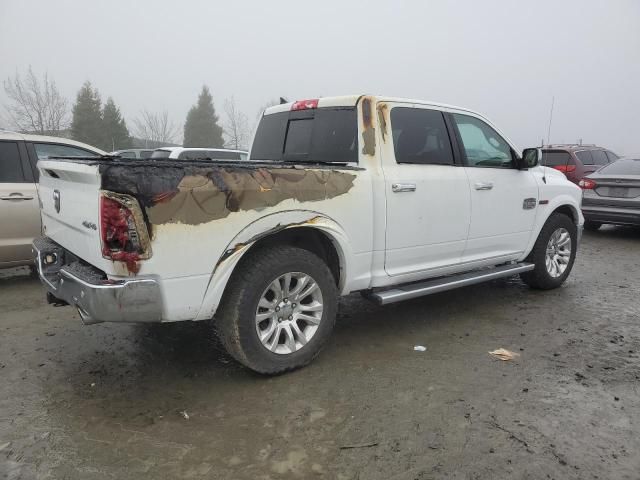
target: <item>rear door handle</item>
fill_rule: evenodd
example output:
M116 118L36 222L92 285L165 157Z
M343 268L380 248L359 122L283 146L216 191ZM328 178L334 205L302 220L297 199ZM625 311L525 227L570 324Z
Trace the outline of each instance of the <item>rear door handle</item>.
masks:
M411 192L416 191L416 184L406 183L393 183L392 186L392 191L396 193L403 192Z
M490 190L492 189L494 185L493 182L476 182L474 186L476 190Z
M31 196L25 196L21 194L12 194L8 196L4 196L0 197L0 200L31 200L35 197Z

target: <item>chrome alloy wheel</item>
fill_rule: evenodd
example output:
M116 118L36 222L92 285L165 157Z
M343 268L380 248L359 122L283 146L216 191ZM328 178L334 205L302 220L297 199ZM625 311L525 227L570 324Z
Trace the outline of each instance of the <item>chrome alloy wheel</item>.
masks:
M565 271L570 261L572 247L570 234L566 228L557 228L550 237L546 250L545 260L547 271L551 277L556 278L561 276Z
M271 282L261 295L256 311L256 330L259 338L264 347L275 354L288 354L296 352L305 346L315 334L322 318L323 310L323 304L322 293L316 281L309 275L299 272L290 272L282 275Z

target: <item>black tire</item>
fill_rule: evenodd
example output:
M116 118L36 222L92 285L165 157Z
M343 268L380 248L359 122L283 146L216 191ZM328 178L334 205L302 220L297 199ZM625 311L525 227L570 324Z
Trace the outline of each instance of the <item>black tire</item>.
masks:
M534 263L535 268L531 271L520 274L521 279L528 285L533 288L545 290L557 288L564 282L570 273L574 264L577 247L577 228L572 219L566 215L558 213L554 213L548 219L541 231L536 241L532 250L524 262ZM571 239L571 252L568 264L564 272L559 277L553 277L548 271L546 265L546 249L552 234L560 228L564 228L569 232Z
M286 245L256 249L247 253L232 275L217 313L216 318L217 331L222 343L231 356L250 369L259 373L273 375L296 369L308 364L317 356L328 339L334 327L338 302L338 293L335 279L325 262L316 255L305 249ZM293 353L279 354L270 351L261 343L256 330L256 312L260 298L267 287L275 278L290 272L301 272L311 276L319 286L324 307L318 328L307 344Z
M602 223L593 221L585 220L584 225L584 229L590 231L597 231L602 225Z

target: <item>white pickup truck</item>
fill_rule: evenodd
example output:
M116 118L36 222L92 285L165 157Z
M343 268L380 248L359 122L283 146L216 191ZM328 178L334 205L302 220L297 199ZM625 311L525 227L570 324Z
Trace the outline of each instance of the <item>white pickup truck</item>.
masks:
M371 96L344 96L299 101L266 109L252 144L249 162L211 162L101 158L44 160L39 162L44 237L33 242L39 273L52 303L75 305L84 322L163 322L215 319L215 326L226 348L238 361L258 372L275 374L305 365L317 355L334 326L339 296L359 291L380 305L515 274L533 288L548 289L560 286L571 272L583 224L580 189L555 170L538 165L541 151L527 148L521 157L515 146L483 116L466 109L423 101Z

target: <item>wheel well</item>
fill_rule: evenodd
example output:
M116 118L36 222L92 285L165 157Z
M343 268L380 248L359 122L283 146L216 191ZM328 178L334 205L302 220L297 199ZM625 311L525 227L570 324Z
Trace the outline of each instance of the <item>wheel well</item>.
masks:
M326 263L334 277L336 285L340 286L341 270L340 257L335 245L329 236L316 228L308 227L297 227L285 229L267 236L257 241L250 247L249 251L252 251L277 245L290 245L305 249L313 253L322 259Z
M555 209L553 213L561 213L566 215L573 220L574 224L578 225L578 216L577 214L571 206L567 205L563 205Z

